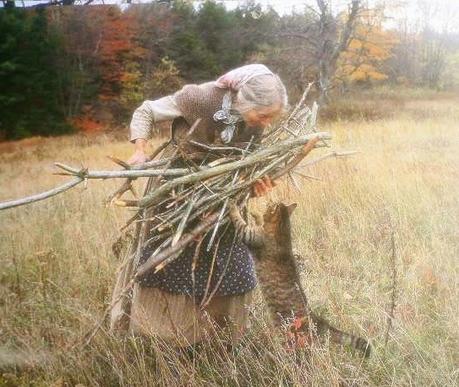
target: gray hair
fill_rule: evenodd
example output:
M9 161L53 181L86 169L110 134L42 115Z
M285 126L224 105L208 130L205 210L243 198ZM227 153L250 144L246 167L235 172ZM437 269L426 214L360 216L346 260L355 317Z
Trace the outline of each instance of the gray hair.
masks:
M284 112L288 106L288 97L286 89L281 79L275 74L271 75L259 75L253 77L243 84L237 93L234 108L241 113L258 108L271 106L279 104Z

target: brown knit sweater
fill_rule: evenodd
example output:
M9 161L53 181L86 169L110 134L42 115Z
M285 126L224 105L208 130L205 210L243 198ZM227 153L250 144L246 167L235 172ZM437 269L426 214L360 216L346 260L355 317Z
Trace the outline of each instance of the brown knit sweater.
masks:
M221 140L219 134L226 126L220 122L214 122L213 117L214 113L221 109L223 97L227 90L215 86L213 81L198 85L186 85L179 91L175 93L174 100L182 113L188 127L194 124L197 119L202 119L192 135L193 140L207 144L220 144ZM259 138L262 134L262 129L256 128L247 128L243 122L240 122L237 127L236 132L232 140L233 144L245 142L249 141L252 136ZM179 138L185 135L183 128L179 133L175 133Z

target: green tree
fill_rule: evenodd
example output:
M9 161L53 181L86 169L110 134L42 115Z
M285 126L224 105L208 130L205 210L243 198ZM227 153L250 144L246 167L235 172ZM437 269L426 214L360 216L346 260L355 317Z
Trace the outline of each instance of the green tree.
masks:
M198 12L193 8L192 4L181 1L175 1L171 7L176 19L176 23L171 33L170 39L166 45L164 54L170 58L175 62L186 79L192 79L195 81L200 81L207 80L219 71L219 67L214 55L206 47L199 34L196 20L198 16Z
M184 82L180 75L180 73L173 61L166 57L161 59L161 61L147 78L144 87L143 99L151 99L160 97L171 94L179 89L183 86Z
M0 82L2 86L0 90L0 132L2 137L8 139L16 139L32 135L43 135L60 134L70 131L71 127L66 123L62 110L59 105L58 94L57 73L52 59L58 54L59 47L55 39L47 33L47 17L44 9L38 9L34 11L13 8L0 11L0 34L2 41L0 48Z

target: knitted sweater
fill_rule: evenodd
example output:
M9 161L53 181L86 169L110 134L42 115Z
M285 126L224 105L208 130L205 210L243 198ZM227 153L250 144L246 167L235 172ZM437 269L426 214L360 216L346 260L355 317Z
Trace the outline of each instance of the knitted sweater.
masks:
M234 229L230 224L225 232L220 231L211 250L207 252L207 246L210 236L203 239L196 263L196 268L192 273L192 265L196 250L196 244L189 245L179 257L157 273L148 275L141 283L142 286L159 288L174 293L193 295L199 300L207 293L207 295L216 289L215 295L232 295L241 294L253 289L256 285L256 281L253 260L246 245L241 242L234 240ZM227 90L215 87L213 81L200 85L187 85L174 95L175 104L181 113L181 118L175 118L172 127L172 133L175 139L180 141L199 117L201 120L192 135L192 139L209 145L219 143L220 139L219 132L225 127L220 123L216 123L213 119L214 113L221 108L222 99ZM237 128L232 143L246 141L254 135L260 136L260 130L251 131L246 128L242 122ZM141 255L140 264L146 261L158 246L154 244L146 246Z
M227 90L216 87L214 82L210 82L199 85L187 85L173 95L171 95L154 100L147 100L138 108L134 112L130 125L130 141L133 142L139 138L147 139L151 137L152 128L155 123L174 120L186 116L188 126L192 125L198 117L196 113L200 111L206 122L201 122L200 127L205 127L222 128L220 124L213 121L212 117L215 111L220 109L222 105L216 107L211 105L208 101L215 100L221 101ZM252 135L256 137L260 137L263 130L257 129L246 130L241 128L233 139L233 142L242 142L249 141ZM213 143L221 141L215 134L209 132L206 143ZM199 103L194 105L198 99ZM205 137L206 133L201 135ZM213 108L217 109L212 112Z

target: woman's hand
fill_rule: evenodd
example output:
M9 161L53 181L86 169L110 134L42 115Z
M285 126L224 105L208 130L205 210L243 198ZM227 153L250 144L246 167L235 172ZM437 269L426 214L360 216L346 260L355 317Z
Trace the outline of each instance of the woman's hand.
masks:
M127 163L133 165L140 164L145 162L148 161L148 158L146 150L147 146L147 140L140 138L135 141L135 151L133 155L127 160Z
M256 181L255 182L252 187L252 197L258 197L263 196L266 194L275 187L275 184L268 175Z
M133 165L145 163L147 160L148 162L148 157L144 151L142 151L136 150L135 152L127 161L128 164Z

